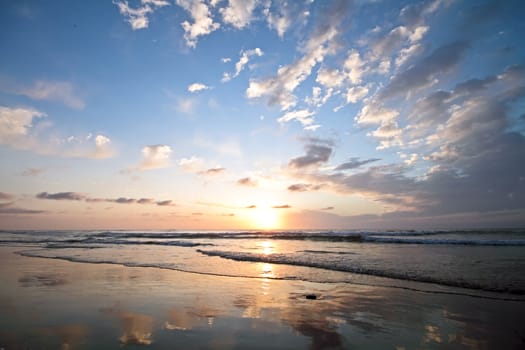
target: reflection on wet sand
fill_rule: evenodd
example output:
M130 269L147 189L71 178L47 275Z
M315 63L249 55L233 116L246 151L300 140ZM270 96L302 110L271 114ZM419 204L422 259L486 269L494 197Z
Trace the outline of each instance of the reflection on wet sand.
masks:
M63 285L67 283L66 279L56 274L46 274L42 273L42 274L27 275L18 279L18 281L22 287L36 287L45 286L50 287Z
M39 348L61 349L90 348L116 348L120 345L151 345L157 348L201 348L220 349L256 347L271 339L270 347L323 349L354 348L395 348L399 349L430 348L460 349L525 348L525 329L521 320L525 307L524 303L487 300L461 296L414 292L401 289L337 283L314 283L266 278L227 278L152 269L80 264L58 261L31 259L14 255L10 265L0 265L0 348L10 349ZM254 263L249 267L257 269L261 275L281 274L288 267L281 265Z
M215 320L220 314L218 310L206 305L200 300L196 299L192 307L187 307L183 309L173 308L169 311L167 319L164 323L163 328L169 330L183 330L183 331L192 329L197 326L207 325L208 327L212 327Z
M84 325L65 325L61 326L46 328L42 329L42 333L47 336L55 337L60 339L60 346L62 350L67 350L74 349L84 341L88 335L89 331L88 327Z
M153 341L152 337L154 321L153 317L147 315L119 310L118 308L109 308L100 310L105 314L117 317L122 331L119 340L121 344L129 344L150 345Z

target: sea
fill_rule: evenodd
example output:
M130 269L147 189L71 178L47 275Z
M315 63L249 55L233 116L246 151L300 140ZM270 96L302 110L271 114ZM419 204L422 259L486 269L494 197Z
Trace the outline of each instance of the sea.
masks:
M0 246L16 247L18 255L93 264L107 264L175 270L199 274L262 279L293 280L321 283L341 283L398 288L430 293L467 295L478 298L525 301L525 229L492 230L430 230L422 231L384 230L380 231L358 230L330 231L183 231L176 230L150 231L139 230L59 231L0 231Z

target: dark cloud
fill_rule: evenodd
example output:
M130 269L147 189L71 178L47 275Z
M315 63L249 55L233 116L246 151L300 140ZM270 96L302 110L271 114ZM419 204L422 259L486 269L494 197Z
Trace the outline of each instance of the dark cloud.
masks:
M137 200L132 198L129 198L121 197L116 199L110 200L108 200L119 204L132 204L137 202Z
M256 187L257 186L257 182L256 180L249 177L244 177L246 178L242 178L237 181L237 184L244 186Z
M10 200L14 199L14 196L10 194L4 192L0 192L0 200Z
M157 201L156 204L159 206L173 206L175 205L173 201L171 200L165 200L161 201Z
M46 169L40 168L28 168L21 173L22 176L32 177L37 176L41 174L46 171Z
M302 156L294 158L289 161L289 167L296 168L302 168L316 165L327 162L332 154L334 145L332 140L327 140L314 138L310 138L306 140L305 150L306 154Z
M315 185L302 183L297 183L299 184L294 184L289 186L287 189L292 192L301 192L312 191L316 191L322 188L323 187L322 184Z
M277 209L287 209L291 208L291 206L286 204L287 205L278 205L272 206L272 208Z
M381 160L378 158L374 158L362 160L359 159L354 157L349 160L349 161L339 165L333 170L338 171L354 169L361 167L363 165Z
M448 72L459 63L464 53L469 46L468 42L464 41L458 41L439 47L423 59L406 70L394 76L388 85L380 92L379 97L383 100L394 97L404 95L412 91L429 85L436 77Z
M325 207L320 210L326 211L336 209L332 206L328 206L330 207Z
M152 204L156 201L154 199L148 198L142 198L138 200L137 199L137 203L142 204Z
M222 167L218 167L214 168L211 168L206 170L202 172L202 174L207 175L215 175L223 173L226 169Z
M258 207L255 205L250 205L248 206L244 207L247 209L254 209Z
M42 192L38 194L37 193L36 198L40 199L61 200L73 200L78 201L83 200L87 197L84 194L75 192L62 192L54 193Z
M0 206L0 215L5 214L9 215L10 214L14 215L23 214L42 214L47 213L47 211L41 210L36 210L20 208L16 207L4 206Z

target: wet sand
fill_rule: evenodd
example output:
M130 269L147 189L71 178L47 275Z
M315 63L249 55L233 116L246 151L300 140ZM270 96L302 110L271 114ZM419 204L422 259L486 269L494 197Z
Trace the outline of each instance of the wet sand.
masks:
M102 264L90 264L20 256L13 253L24 248L0 247L0 349L112 349L116 348L193 349L327 349L350 348L393 349L520 349L525 347L525 326L522 321L525 313L525 302L494 300L457 295L427 293L394 288L332 283L316 283L258 278L238 278L204 275L159 269Z

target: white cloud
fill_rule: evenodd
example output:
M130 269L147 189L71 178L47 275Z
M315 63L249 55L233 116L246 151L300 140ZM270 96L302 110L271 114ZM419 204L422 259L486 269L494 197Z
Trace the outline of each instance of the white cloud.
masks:
M74 91L73 85L69 82L61 81L36 81L32 87L19 89L15 91L16 93L27 96L36 100L40 100L59 101L70 107L78 109L84 108L85 104L84 102Z
M223 17L223 21L228 24L230 24L238 29L241 29L251 22L252 18L252 14L257 4L257 0L228 0L228 6L219 10Z
M304 54L303 56L291 64L279 68L276 76L260 80L251 80L245 95L249 98L255 98L269 96L269 105L279 104L282 110L287 110L295 106L297 98L293 94L294 90L306 79L309 77L314 67L323 61L325 56L336 54L338 47L336 43L339 33L339 26L345 16L349 6L349 2L341 0L333 3L322 13L312 31L312 33L301 50Z
M357 84L361 83L362 77L366 71L363 67L365 66L365 62L361 58L359 52L356 50L350 50L348 57L344 62L344 66L347 76L349 80L352 84Z
M306 109L302 109L302 110L291 111L286 113L280 118L278 120L279 123L285 123L290 121L295 120L299 121L302 125L306 127L312 125L313 121L314 123L314 118L312 117L315 113Z
M100 159L104 159L112 157L114 155L114 151L111 147L111 139L103 135L99 134L94 138L95 146L95 152L94 152L88 157L91 158Z
M322 67L318 71L316 81L320 84L326 87L333 88L338 87L342 85L345 79L344 75L337 69L330 69Z
M151 145L145 146L142 150L143 160L137 169L141 170L156 169L168 167L170 164L170 157L172 150L170 146L166 145L162 145Z
M286 31L290 26L292 22L291 12L288 7L289 5L287 1L277 1L278 8L277 11L271 11L270 6L273 3L269 1L266 8L264 10L267 20L269 27L276 30L279 37L283 37ZM292 12L297 13L297 10Z
M194 83L190 85L189 85L187 89L190 92L194 93L200 91L209 89L210 87L204 84L200 83Z
M184 158L180 159L178 163L181 168L185 171L194 173L202 171L205 167L204 160L200 158L193 156L190 158Z
M401 49L398 56L395 61L397 67L401 66L405 63L411 58L422 51L422 45L418 43L417 43L405 48Z
M368 87L366 86L356 86L349 88L346 95L346 101L349 103L356 103L366 97L369 91Z
M184 36L186 43L189 47L195 48L198 40L199 36L207 35L221 27L219 23L214 22L208 6L203 0L176 0L176 3L188 12L189 12L193 20L193 24L188 21L181 22L181 24L185 33Z
M34 119L46 116L46 114L35 109L19 107L20 108L13 108L0 106L0 143L7 144L17 143L22 139L28 136L29 132L32 127L32 123Z
M221 62L223 63L227 63L231 61L231 58L225 57L227 58L221 58Z
M363 107L358 115L355 119L358 124L367 125L371 125L384 124L389 123L395 120L400 113L395 110L386 108L386 107L379 106L373 103L369 103Z
M246 50L241 51L241 55L239 60L235 65L235 72L232 76L230 73L223 73L223 75L222 82L226 82L232 79L237 77L247 64L248 64L251 57L256 56L260 57L264 55L264 52L259 48L254 48L256 49L248 50L244 51Z
M170 2L163 0L141 0L142 6L135 8L129 7L128 1L113 1L113 4L117 5L121 14L125 17L133 30L144 29L148 27L149 23L148 14L152 13L154 12L153 7L161 7L168 6Z

